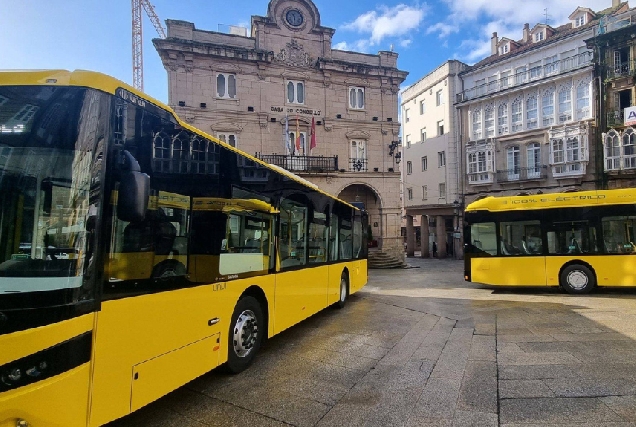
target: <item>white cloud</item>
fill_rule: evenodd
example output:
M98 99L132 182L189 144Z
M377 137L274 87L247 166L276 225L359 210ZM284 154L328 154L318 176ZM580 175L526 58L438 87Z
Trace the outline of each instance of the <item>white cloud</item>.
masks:
M339 42L333 45L332 48L339 50L352 51L366 53L369 51L370 46L370 42L366 39L362 39L349 43L345 41Z
M400 4L391 8L384 6L379 7L378 10L369 11L359 16L352 22L345 24L341 29L354 31L364 34L370 34L369 45L372 46L379 44L384 38L391 37L398 37L410 33L418 27L422 21L426 12L426 6L408 6L404 4Z
M426 30L426 34L437 33L439 38L445 38L452 33L458 32L460 27L457 25L448 24L440 22L431 26Z
M404 39L399 42L400 46L404 48L408 48L408 46L412 43L412 39Z
M331 47L334 49L341 50L349 50L349 48L347 42L343 42L345 41L337 43Z

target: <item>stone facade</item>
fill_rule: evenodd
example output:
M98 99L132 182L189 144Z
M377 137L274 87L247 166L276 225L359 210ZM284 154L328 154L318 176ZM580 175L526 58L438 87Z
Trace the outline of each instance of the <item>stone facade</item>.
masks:
M271 0L265 17L252 16L250 37L196 29L192 22L167 20L168 38L152 40L168 73L169 103L178 115L194 126L265 160L275 153L277 161L285 160L284 166L316 184L321 188L350 202L364 202L369 214L373 237L385 251L401 257L403 252L400 234L400 174L394 157L389 155L389 145L398 139L400 127L398 120L398 89L408 73L397 69L397 53L384 51L372 55L331 49L335 30L321 25L319 11L311 0ZM316 146L310 150L312 120L315 124ZM294 143L297 135L301 135L297 149ZM320 161L320 167L308 167L315 164Z

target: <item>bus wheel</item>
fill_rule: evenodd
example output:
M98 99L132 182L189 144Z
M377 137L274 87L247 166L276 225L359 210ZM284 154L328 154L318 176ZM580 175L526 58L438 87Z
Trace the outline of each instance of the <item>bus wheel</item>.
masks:
M560 276L560 283L561 287L571 294L585 294L590 292L596 286L594 274L592 272L588 267L577 264L570 265L563 270Z
M227 369L232 373L239 373L246 369L252 362L260 347L263 337L263 332L264 323L262 310L258 301L249 295L240 299L235 308L232 316L229 333L229 339Z
M349 292L348 275L343 271L341 278L340 284L339 299L336 306L340 309L344 308L346 304Z

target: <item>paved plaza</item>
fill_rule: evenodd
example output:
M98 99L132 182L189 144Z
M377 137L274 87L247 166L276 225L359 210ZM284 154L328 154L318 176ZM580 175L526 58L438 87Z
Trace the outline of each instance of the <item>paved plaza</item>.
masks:
M464 282L462 261L412 258L406 260L411 268L395 270L371 270L368 286L351 298L344 310L328 309L268 341L250 369L233 377L214 370L132 415L109 425L113 427L222 426L481 426L531 427L538 426L636 426L636 290L606 290L587 296L571 296L552 289L491 289Z

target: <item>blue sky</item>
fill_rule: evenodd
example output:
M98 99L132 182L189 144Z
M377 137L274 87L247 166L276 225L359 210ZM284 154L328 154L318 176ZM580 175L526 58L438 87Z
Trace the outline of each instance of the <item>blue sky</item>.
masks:
M567 22L567 16L579 6L588 7L596 11L611 6L611 0L556 0L534 0L523 2L512 0L432 0L427 2L390 0L369 1L314 0L321 14L321 25L336 29L334 47L370 53L393 48L399 54L398 67L410 73L403 86L413 83L448 59L457 59L471 64L489 54L491 32L514 39L520 39L524 22L533 25L546 22L546 7L549 25L556 26ZM0 0L0 69L28 69L39 68L88 69L106 73L132 84L131 0ZM222 24L248 26L252 15L266 16L268 0L235 0L231 2L215 0L151 0L161 20L178 19L193 22L198 29L217 31ZM158 35L148 18L144 16L144 79L145 91L161 101L167 102L167 75L151 42Z

